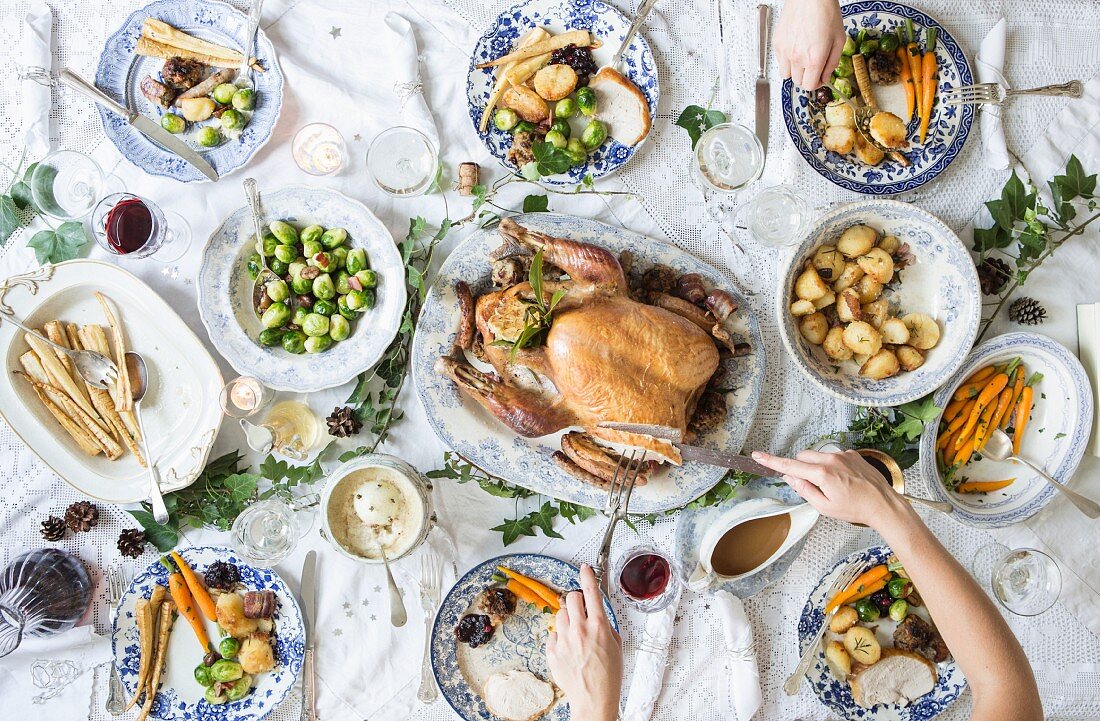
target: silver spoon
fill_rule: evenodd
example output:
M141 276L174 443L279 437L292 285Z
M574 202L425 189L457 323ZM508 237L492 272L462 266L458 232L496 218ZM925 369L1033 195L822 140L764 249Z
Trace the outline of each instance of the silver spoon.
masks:
M391 571L387 556L382 545L378 542L378 547L386 570L390 600L390 615L391 624L395 627L401 627L405 625L407 621L407 614L402 597Z
M87 350L75 351L55 343L35 330L27 327L12 317L0 313L0 319L11 323L24 331L33 335L56 350L64 354L72 360L78 373L89 385L101 389L107 389L107 384L118 380L118 370L113 361L100 353Z
M160 524L166 523L169 519L169 515L165 505L154 463L149 454L147 437L142 422L140 404L148 389L148 378L147 367L142 356L136 352L128 351L125 355L126 370L129 377L132 398L134 403L134 412L139 433L141 437L142 451L145 458L150 480L149 499L152 506L154 518Z
M254 0L248 16L249 23L246 38L244 53L244 57L240 71L251 87L254 85L252 81L252 69L250 61L255 44L255 38L259 24L263 0Z
M1059 491L1086 516L1093 519L1100 518L1100 504L1077 493L1055 479L1034 464L1012 453L1012 441L1007 434L996 428L981 451L982 455L998 462L1007 460L1018 461L1034 471Z
M260 259L261 268L254 282L252 296L253 309L257 316L263 316L259 308L259 300L266 291L266 283L279 278L268 266L263 246L263 240L262 221L256 180L252 178L245 178L243 185L251 212L254 229L255 250Z

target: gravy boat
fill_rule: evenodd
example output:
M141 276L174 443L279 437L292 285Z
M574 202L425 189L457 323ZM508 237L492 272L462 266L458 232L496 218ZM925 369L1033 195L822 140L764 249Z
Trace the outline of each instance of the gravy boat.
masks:
M699 551L699 560L687 582L688 589L702 591L718 583L742 579L755 574L771 565L802 539L812 529L820 514L807 503L787 505L773 498L753 498L734 506L713 522L703 536ZM717 573L712 569L712 556L719 541L732 529L746 522L781 514L790 514L790 526L786 538L766 560L750 570L740 574L730 576Z

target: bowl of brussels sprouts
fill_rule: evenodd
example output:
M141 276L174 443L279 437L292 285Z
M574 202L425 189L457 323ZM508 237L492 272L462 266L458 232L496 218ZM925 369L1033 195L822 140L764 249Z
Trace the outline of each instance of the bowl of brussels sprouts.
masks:
M311 392L343 384L375 364L397 332L406 298L403 264L391 234L366 206L330 189L292 186L261 195L261 208L266 224L260 244L256 243L249 208L239 207L214 231L204 248L198 283L200 314L214 346L238 372L259 378L268 387L299 392ZM265 283L254 283L264 264L278 277Z

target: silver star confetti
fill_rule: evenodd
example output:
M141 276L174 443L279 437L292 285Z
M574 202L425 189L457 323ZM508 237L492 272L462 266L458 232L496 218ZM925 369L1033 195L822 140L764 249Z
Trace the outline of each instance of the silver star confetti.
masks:
M364 598L360 604L364 607L368 607L369 605L369 600L365 598Z
M341 28L333 26L329 33L334 39L341 37Z
M336 627L333 631L333 635L336 636L341 636L342 634L342 629Z
M371 622L372 621L376 621L377 619L376 615L372 614L370 617Z
M375 593L380 593L381 591L381 587L376 585L373 590L374 590Z
M343 602L342 607L346 610L347 610L351 608L351 606L350 602Z

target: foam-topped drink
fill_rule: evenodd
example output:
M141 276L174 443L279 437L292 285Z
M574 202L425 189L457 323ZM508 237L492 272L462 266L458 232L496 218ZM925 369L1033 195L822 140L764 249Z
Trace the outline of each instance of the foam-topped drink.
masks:
M420 542L423 536L428 515L421 489L402 469L388 465L371 465L355 469L335 480L326 504L327 522L333 541L349 554L374 561L381 560L380 549L384 549L389 559L399 558Z

